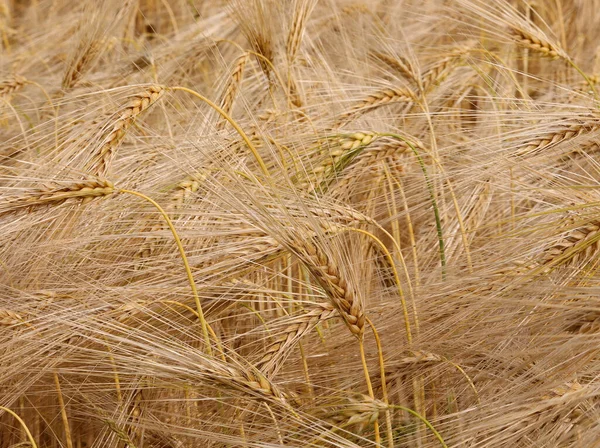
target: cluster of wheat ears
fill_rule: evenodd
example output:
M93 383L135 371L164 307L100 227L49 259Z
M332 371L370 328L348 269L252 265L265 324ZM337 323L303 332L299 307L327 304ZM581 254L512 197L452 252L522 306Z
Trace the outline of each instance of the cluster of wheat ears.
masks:
M600 447L600 75L600 0L84 0L0 0L0 448L369 447Z

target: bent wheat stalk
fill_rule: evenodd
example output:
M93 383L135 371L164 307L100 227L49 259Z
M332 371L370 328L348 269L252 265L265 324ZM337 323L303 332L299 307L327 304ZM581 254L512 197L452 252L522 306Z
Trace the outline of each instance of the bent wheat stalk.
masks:
M160 213L166 222L174 238L182 259L186 273L194 298L204 338L208 353L212 355L212 349L209 334L209 324L206 322L195 282L183 245L175 228L170 218L163 208L155 201L149 197L141 193L134 191L123 189L119 189L118 192L133 195L145 200L152 204Z
M225 119L230 123L242 138L252 153L259 165L263 173L269 178L269 172L262 158L258 152L255 146L250 139L237 122L232 119L231 116L209 99L195 91L185 87L177 86L175 87L169 87L170 90L175 91L182 91L194 96L207 104L220 114Z
M0 406L0 410L7 412L9 414L15 418L19 423L23 429L32 447L33 448L38 448L38 446L33 436L25 423L20 416L10 409L6 407L2 406Z

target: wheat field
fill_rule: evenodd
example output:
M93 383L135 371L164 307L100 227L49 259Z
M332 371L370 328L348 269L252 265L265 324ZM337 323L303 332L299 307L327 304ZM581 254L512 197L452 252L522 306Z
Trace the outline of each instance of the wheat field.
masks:
M369 447L522 448L600 448L600 0L81 0L0 0L0 448Z

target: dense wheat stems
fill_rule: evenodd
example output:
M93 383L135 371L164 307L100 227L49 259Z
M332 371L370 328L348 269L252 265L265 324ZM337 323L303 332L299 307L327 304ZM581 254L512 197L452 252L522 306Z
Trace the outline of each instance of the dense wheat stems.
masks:
M152 204L157 209L164 219L168 226L174 238L179 251L194 298L201 326L204 339L208 353L212 355L212 347L209 335L209 325L206 321L203 312L196 285L183 245L175 228L167 213L164 210L156 201L141 193L134 191L124 189L120 189L116 192L137 196Z
M249 138L237 122L236 122L222 109L209 99L189 88L176 86L178 87L169 87L170 90L175 91L182 91L190 94L196 97L206 103L221 115L225 119L230 123L242 138L252 153L259 165L263 173L269 178L269 172L263 160L255 147Z
M404 137L398 134L389 133L385 133L380 135L386 135L405 142L410 147L417 159L423 173L432 204L432 207L434 211L435 221L437 232L439 248L439 253L442 270L442 277L444 278L446 274L446 265L445 244L443 235L443 231L441 223L441 219L432 182L429 176L424 162L420 154L413 143L412 143Z
M593 447L599 438L600 374L597 341L600 336L600 133L597 88L600 78L600 10L591 1L381 0L244 0L222 1L117 0L69 2L0 0L0 103L0 404L0 448L63 448L304 447Z
M10 409L3 406L0 406L0 410L6 412L15 418L19 423L23 429L32 447L33 448L38 448L38 446L34 438L29 429L23 420L20 416Z
M67 411L64 400L61 388L58 374L55 372L53 376L56 388L61 415L62 420L64 429L67 448L73 448L73 445L71 431L69 420L67 415Z
M441 435L429 421L421 415L413 410L402 406L396 405L390 405L390 408L397 409L407 412L417 418L425 424L431 431L439 442L443 448L448 448L448 447Z

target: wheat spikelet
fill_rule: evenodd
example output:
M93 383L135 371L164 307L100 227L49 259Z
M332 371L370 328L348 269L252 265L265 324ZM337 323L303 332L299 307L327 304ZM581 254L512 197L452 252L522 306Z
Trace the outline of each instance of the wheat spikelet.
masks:
M314 168L309 172L308 178L303 180L299 185L302 189L312 189L313 193L319 190L324 190L329 182L337 174L361 152L378 138L377 134L370 132L357 132L346 136L338 137L330 140L329 145L334 147L327 152L321 150L317 151L321 154L325 155L324 159Z
M540 262L542 264L548 264L568 256L564 261L567 263L576 263L582 260L588 260L600 249L600 222L595 221L571 231L557 243L544 250Z
M442 82L452 71L468 54L471 49L471 46L466 45L450 52L450 54L439 61L436 61L424 74L422 78L422 87L425 92L429 91L434 87Z
M556 43L551 43L548 38L544 36L542 32L531 30L527 30L523 27L519 27L513 26L511 29L513 37L518 45L536 52L546 57L553 59L557 59L561 58L569 61L569 58L565 51Z
M219 107L228 114L232 113L231 112L241 84L245 67L249 59L249 54L246 52L237 59L232 70ZM222 130L226 126L227 122L222 116L216 126L217 130Z
M209 170L201 170L191 175L187 176L184 180L180 181L172 192L171 197L174 209L177 210L181 209L186 200L190 198L195 193L197 193L202 185L207 179L209 174Z
M363 335L364 331L365 318L362 305L351 285L344 279L338 266L325 252L315 244L308 241L301 242L303 243L295 242L291 244L293 250L325 292L333 305L338 311L352 333L360 339Z
M95 39L81 42L71 61L68 63L68 68L63 77L62 84L63 89L67 90L74 87L85 73L90 69L107 43L101 40Z
M226 364L220 363L214 365L214 373L207 373L205 377L207 380L241 392L255 396L255 397L277 402L287 407L289 406L288 399L291 397L276 386L262 373L253 367L241 368L231 363Z
M120 144L128 129L139 115L145 111L163 96L165 92L165 88L161 86L155 85L149 87L137 95L121 109L116 120L111 120L106 127L106 132L103 137L100 145L94 152L92 159L88 165L89 172L95 175L102 176L106 175L115 152Z
M413 103L415 100L415 96L410 90L402 88L388 88L373 93L367 96L341 115L336 122L336 127L344 124L352 120L357 116L374 109L385 105L397 103Z
M361 395L356 397L348 398L346 403L336 406L324 415L325 417L334 422L336 426L344 428L350 426L357 425L359 432L364 430L368 426L373 424L379 417L382 413L389 409L389 406L379 400L371 398L366 395Z
M580 135L592 133L600 129L600 122L594 117L586 117L588 118L569 124L567 124L565 128L559 131L549 132L539 137L527 141L516 151L516 155L521 156L534 154L554 146L562 142L574 139Z
M48 205L59 205L68 200L74 199L83 204L90 202L96 198L113 194L115 190L113 183L107 180L99 180L93 180L77 181L66 185L62 184L58 185L47 184L44 188L33 191L24 196L11 198L4 202L0 203L0 215L17 211L25 208L30 209Z
M8 97L10 95L24 87L28 83L27 79L19 75L15 75L11 77L0 82L0 98Z
M293 17L290 29L287 37L286 46L286 55L289 64L293 63L295 59L301 44L307 19L316 2L312 0L310 1L301 1L295 5Z
M370 166L382 160L412 151L412 147L419 149L424 152L426 151L424 145L418 140L412 138L407 141L394 139L393 140L379 141L359 154L356 159L356 163L361 163Z
M256 368L270 376L276 368L278 363L282 361L282 357L291 350L302 337L313 329L316 325L337 315L337 311L329 303L322 303L320 304L315 304L314 308L304 314L294 317L288 325L279 333L274 338L270 345L267 346L261 359L255 364ZM271 325L270 331L277 331Z
M24 321L23 317L19 314L9 310L4 309L0 309L0 326L15 326L23 323Z
M406 78L412 81L416 81L417 79L416 73L409 60L401 56L393 56L389 54L381 52L376 51L371 53L375 59L383 62L400 73Z

